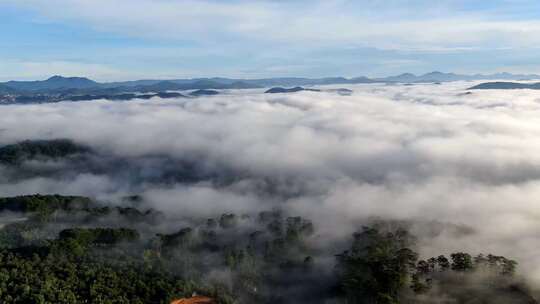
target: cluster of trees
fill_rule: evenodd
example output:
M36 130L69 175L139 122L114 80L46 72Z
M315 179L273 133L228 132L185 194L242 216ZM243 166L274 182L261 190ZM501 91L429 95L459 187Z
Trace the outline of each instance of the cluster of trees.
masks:
M86 197L76 196L46 195L34 194L36 195L28 195L12 197L6 197L0 198L0 211L7 211L29 213L37 212L46 215L59 210L65 211L82 210L88 210L94 206L92 200Z
M49 195L33 195L0 199L0 210L21 212L28 217L25 221L8 224L0 232L0 247L6 252L26 252L20 259L36 254L47 258L82 263L87 261L92 263L121 264L127 260L133 261L128 267L138 264L138 268L176 275L180 279L193 282L197 286L212 286L213 296L222 299L227 299L228 293L248 301L260 302L268 298L279 300L285 293L279 289L289 289L292 282L282 280L288 276L293 280L311 277L308 270L313 267L314 259L311 255L312 251L305 241L314 235L314 228L311 222L300 217L287 217L279 211L263 212L253 217L245 215L227 214L205 220L199 224L184 227L173 233L152 235L145 231L144 236L136 229L142 223L153 224L156 218L163 215L152 210L142 211L134 207L109 207L84 197ZM230 273L231 286L223 292L222 282L206 282L205 275L217 269ZM116 228L95 226L106 224L102 219L112 214L115 220L112 224ZM52 237L42 232L49 230L55 231L52 227L65 227ZM140 198L134 197L125 200L138 205ZM126 223L130 228L117 226L118 222Z
M210 170L200 162L191 159L173 158L164 155L158 156L154 155L141 157L146 162L136 158L128 158L118 157L113 154L101 154L99 150L67 139L52 139L50 140L27 140L4 146L0 146L0 165L7 168L4 172L6 179L15 181L35 177L46 177L59 178L82 173L105 174L114 177L124 178L128 173L130 177L129 182L137 183L144 182L165 184L170 183L194 183L202 181L210 181L218 183L230 183L237 179L240 173L233 170L224 164L218 171ZM56 161L58 166L39 166L48 161ZM151 175L146 167L150 164L160 170L152 170Z
M414 248L414 238L406 230L398 229L391 231L377 227L366 227L360 232L355 234L351 248L337 256L337 270L339 278L339 290L349 303L368 303L385 304L408 303L432 303L437 295L431 294L435 286L454 302L460 303L479 299L481 303L491 303L495 300L488 294L497 294L497 297L508 297L512 299L510 303L537 303L528 294L525 288L514 276L518 262L501 256L480 254L474 257L464 252L451 253L450 258L442 255L424 260L418 260L418 254L410 248ZM473 281L477 286L465 288L466 285L473 285Z
M183 280L165 269L151 269L138 262L124 262L117 260L113 263L106 263L85 258L76 258L64 255L60 257L53 254L44 256L34 253L30 255L6 250L0 250L0 303L10 304L15 303L64 304L85 303L133 303L144 304L148 303L165 304L176 298L188 297L194 292L204 293L213 296L222 303L231 303L230 299L223 298L218 289L203 289L193 282Z
M488 255L480 254L473 258L469 253L458 252L450 254L450 259L443 255L437 257L433 257L426 260L419 260L416 265L412 278L411 288L417 293L424 293L430 290L437 279L446 272L451 271L461 273L469 273L479 271L486 275L498 277L512 277L515 273L517 265L516 261L500 256L489 254Z
M341 290L351 303L370 303L385 304L398 303L399 293L408 282L410 269L414 269L418 256L411 248L413 239L406 230L399 229L394 232L382 232L375 228L365 227L362 232L356 233L350 249L337 256L338 262L337 267L340 279Z
M288 295L291 284L308 283L318 278L311 271L314 265L314 250L307 242L314 234L313 224L308 220L298 217L286 217L279 211L262 212L255 217L224 214L216 218L207 219L203 225L191 227L185 227L173 234L160 234L152 249L147 251L148 257L156 257L181 273L197 276L218 269L230 273L231 293L244 302L255 303L263 303L270 300L285 303L284 297ZM319 293L308 294L307 289L299 288L297 292L301 299L311 296L318 297ZM198 274L192 271L197 270Z
M142 303L168 303L177 298L188 297L195 292L211 296L221 303L232 303L232 299L222 287L185 279L182 274L175 271L169 266L175 262L163 259L147 258L146 254L149 247L141 239L140 233L136 229L122 228L86 228L76 227L61 230L55 239L44 239L32 245L23 245L0 249L0 303ZM42 226L44 222L36 222L30 218L27 222L10 224L0 230L7 237L21 238L32 229ZM7 240L0 238L0 243Z
M340 249L328 248L323 254L312 222L301 217L288 216L279 210L267 211L254 215L223 214L214 218L182 221L183 226L171 233L156 233L154 223L165 216L152 210L142 211L135 207L110 207L83 197L48 195L0 198L0 210L20 212L27 216L25 220L8 224L0 229L0 303L166 303L174 298L188 296L194 291L211 296L222 303L320 303L330 299L337 303L430 303L429 298L441 288L451 294L463 289L461 283L479 275L482 288L470 289L466 295L456 295L456 299L485 298L487 290L499 296L512 288L511 297L530 300L525 289L515 289L516 262L505 257L488 254L475 256L461 252L421 260L415 250L415 238L405 229L374 225L354 234L349 249L335 256L335 265L331 266L334 252ZM129 197L123 202L139 205L140 197ZM104 220L113 215L114 223ZM52 236L42 231L53 231Z
M150 209L142 210L132 207L112 206L108 206L87 197L77 196L45 195L36 194L11 197L4 197L0 198L0 212L5 211L24 213L42 222L67 220L74 215L78 215L78 220L82 222L87 222L107 216L112 215L117 215L129 221L136 222L156 222L163 218L163 213ZM138 199L133 197L129 197L125 200L132 201Z
M56 139L52 140L28 140L14 144L0 147L0 164L15 165L19 165L24 161L30 159L58 159L77 154L90 152L90 148L74 143L73 141L66 139Z
M72 240L85 245L94 244L102 244L113 245L124 241L129 242L139 240L140 235L135 229L119 228L115 229L111 228L72 228L63 230L59 234L59 240L63 241Z

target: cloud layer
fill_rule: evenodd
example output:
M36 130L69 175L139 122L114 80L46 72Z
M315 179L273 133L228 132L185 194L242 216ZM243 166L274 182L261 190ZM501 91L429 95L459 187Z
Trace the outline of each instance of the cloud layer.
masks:
M538 233L540 229L537 199L540 194L540 92L527 90L511 91L476 91L464 95L472 84L460 82L440 85L431 84L408 86L362 85L351 87L355 92L351 97L325 92L304 92L293 94L262 94L261 90L231 91L217 96L192 99L115 102L102 101L2 107L0 145L27 139L69 138L92 147L99 153L107 156L111 169L63 176L52 175L11 180L4 175L0 188L0 195L26 194L32 192L88 195L107 198L140 192L151 206L169 213L215 216L223 212L251 212L279 207L313 220L323 241L346 238L368 220L374 218L408 221L420 239L420 253L430 256L454 251L491 252L517 259L530 279L540 280ZM199 179L188 183L179 181L163 183L153 178L160 172L178 168L179 164L196 164ZM118 159L123 165L114 166Z

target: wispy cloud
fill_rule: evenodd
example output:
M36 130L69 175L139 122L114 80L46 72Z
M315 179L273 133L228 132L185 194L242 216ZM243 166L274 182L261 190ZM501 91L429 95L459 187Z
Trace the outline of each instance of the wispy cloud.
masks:
M286 66L295 67L286 73L301 76L384 74L402 72L399 66L387 64L392 60L419 62L409 72L424 72L445 69L460 72L473 70L486 71L507 67L512 69L525 63L538 62L536 47L540 44L540 20L534 13L540 5L531 0L513 1L496 0L486 3L459 0L431 1L423 0L405 1L352 1L342 0L320 1L257 1L235 0L224 1L202 0L171 1L167 0L53 0L49 1L27 0L0 0L0 7L10 8L15 22L31 24L38 28L54 25L52 32L44 31L41 36L12 35L6 49L0 52L5 60L25 61L78 62L102 65L109 69L151 77L166 75L187 76L242 76L249 77L274 76ZM69 40L83 30L92 32L87 39ZM26 77L25 73L2 73L0 77L17 76ZM9 32L20 31L14 23ZM63 31L62 38L56 37L56 31ZM47 35L56 38L52 43L46 39ZM17 12L21 12L21 20L17 19ZM39 45L31 42L41 39ZM41 51L44 45L49 52Z
M232 38L261 43L286 43L316 46L342 44L387 49L428 50L466 50L470 48L493 47L532 47L540 43L540 20L502 20L496 16L483 14L482 11L465 12L457 10L442 13L442 8L453 9L450 5L429 5L422 7L419 3L426 4L426 1L417 1L417 14L414 18L405 13L403 4L381 5L376 1L360 1L354 5L347 1L290 2L272 1L177 1L121 0L107 1L103 0L89 1L80 0L24 1L2 1L33 10L46 19L42 20L84 23L98 30L146 38L184 40L210 44Z

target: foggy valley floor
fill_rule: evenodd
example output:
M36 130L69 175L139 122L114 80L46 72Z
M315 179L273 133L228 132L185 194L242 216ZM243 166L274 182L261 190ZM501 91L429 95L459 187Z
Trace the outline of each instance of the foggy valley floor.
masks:
M219 94L189 98L106 100L1 106L0 132L0 303L166 303L198 293L221 303L537 303L540 276L538 195L540 191L540 90L467 90L478 82L457 82L438 84L363 84L326 86L290 93L264 94L265 89L219 90Z

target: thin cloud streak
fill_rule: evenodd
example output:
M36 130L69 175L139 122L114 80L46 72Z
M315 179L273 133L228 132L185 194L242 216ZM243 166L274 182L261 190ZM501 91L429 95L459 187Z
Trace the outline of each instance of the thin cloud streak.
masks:
M187 40L209 46L219 44L225 39L262 44L285 43L318 47L329 47L337 44L384 49L429 51L436 50L466 50L470 48L525 48L538 46L540 23L534 19L516 20L478 12L461 12L451 5L442 6L453 10L443 15L441 7L418 5L418 10L425 12L422 18L411 18L404 12L388 6L382 8L366 3L354 5L347 1L298 2L246 1L219 2L209 1L149 1L145 0L127 1L120 0L110 1L76 1L56 0L45 3L41 1L17 1L3 0L8 4L32 10L44 18L43 22L72 22L83 23L99 31L116 33L143 38L173 40Z

